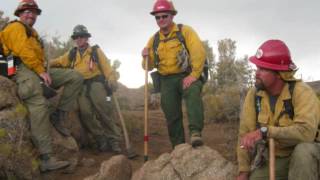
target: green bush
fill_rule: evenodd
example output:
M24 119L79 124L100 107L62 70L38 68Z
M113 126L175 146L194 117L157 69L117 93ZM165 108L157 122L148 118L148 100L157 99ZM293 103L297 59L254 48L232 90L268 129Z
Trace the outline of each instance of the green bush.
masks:
M206 121L211 122L225 122L234 121L239 119L240 109L240 93L239 89L235 86L231 87L225 88L217 90L214 94L213 94L208 91L207 92L203 97L205 116Z

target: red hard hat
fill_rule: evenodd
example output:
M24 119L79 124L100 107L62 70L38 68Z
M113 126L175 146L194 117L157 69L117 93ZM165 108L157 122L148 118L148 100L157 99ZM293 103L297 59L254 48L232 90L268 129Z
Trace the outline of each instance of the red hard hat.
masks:
M153 7L153 11L151 12L150 13L150 14L155 15L156 13L163 12L170 12L174 15L178 14L177 13L177 11L175 9L171 0L157 0L154 5Z
M284 42L280 40L268 40L261 45L257 51L256 55L249 58L249 60L257 66L260 67L273 70L282 71L291 71L296 69L295 65L292 61L289 49L288 48Z
M15 16L19 16L19 14L25 10L32 9L36 10L38 15L42 14L41 13L41 8L40 10L37 4L34 0L21 0L19 4L14 13Z

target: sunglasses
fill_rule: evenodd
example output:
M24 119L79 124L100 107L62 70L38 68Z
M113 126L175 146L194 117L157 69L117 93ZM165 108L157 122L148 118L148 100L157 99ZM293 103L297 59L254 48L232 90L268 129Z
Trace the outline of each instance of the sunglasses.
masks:
M32 14L37 15L38 13L34 10L25 10L21 13L26 14Z
M155 16L155 18L156 20L165 19L169 17L169 15L162 15L160 16Z
M74 40L82 38L85 38L89 36L83 35L78 35L73 37Z

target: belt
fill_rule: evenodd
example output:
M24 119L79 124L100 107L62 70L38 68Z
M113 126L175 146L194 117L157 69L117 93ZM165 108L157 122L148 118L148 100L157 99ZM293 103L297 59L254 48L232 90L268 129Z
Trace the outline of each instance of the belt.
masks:
M159 73L161 78L165 78L178 77L182 76L183 77L187 76L189 73L185 72L183 72L179 73L171 74L163 75Z

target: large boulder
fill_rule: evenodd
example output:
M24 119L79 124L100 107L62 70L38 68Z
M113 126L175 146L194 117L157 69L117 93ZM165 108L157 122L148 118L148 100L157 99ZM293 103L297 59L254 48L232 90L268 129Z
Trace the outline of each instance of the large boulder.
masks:
M230 180L235 178L236 166L229 162L224 158L216 151L206 146L202 146L197 148L193 148L188 144L183 144L176 146L172 154L166 153L161 155L158 159L145 163L143 167L134 174L132 180L197 180Z
M17 96L17 92L16 85L10 80L0 75L0 179L35 179L39 177L38 164L30 139L29 129L26 120L27 110L22 104Z
M118 156L113 156L110 160L106 161L104 161L101 165L99 172L94 175L91 176L84 179L85 180L130 180L132 175L132 169L129 160L123 155L116 155Z

